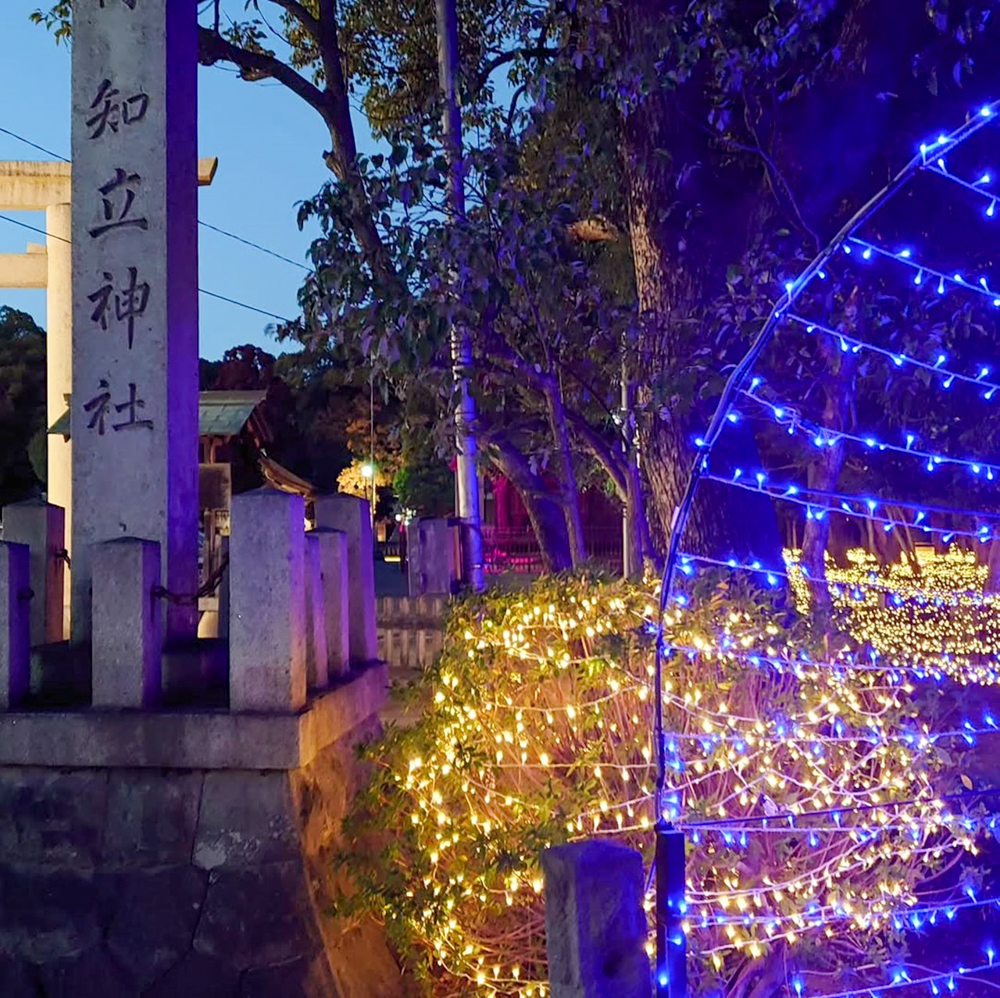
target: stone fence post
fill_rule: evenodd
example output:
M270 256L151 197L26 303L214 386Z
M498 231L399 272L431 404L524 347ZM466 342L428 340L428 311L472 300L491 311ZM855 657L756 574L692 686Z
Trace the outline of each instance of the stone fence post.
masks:
M231 515L229 588L230 708L235 711L295 711L304 706L307 696L305 550L304 503L302 497L263 487L233 497Z
M353 665L376 661L378 653L374 582L374 553L369 502L363 499L343 494L319 496L315 501L315 520L317 528L331 528L346 533L348 555L350 660Z
M542 854L545 889L545 915L551 998L652 998L651 966L646 951L648 928L643 907L643 861L639 852L608 842L591 840L550 848Z
M306 535L315 539L318 547L323 590L328 679L338 678L349 672L350 650L350 586L347 537L345 532L329 528L318 527Z
M0 541L0 710L16 706L28 692L30 687L30 613L31 591L29 585L29 549L27 545Z
M325 604L327 598L321 559L321 543L319 537L312 532L305 535L306 615L307 619L306 638L306 653L307 685L310 690L321 690L327 687L329 680L329 657L326 627L327 619Z
M31 602L31 645L35 646L63 641L64 635L65 513L62 507L39 500L28 500L3 507L4 540L24 544L30 548L30 586L35 594Z
M408 530L408 546L407 550L409 597L417 597L428 595L452 595L453 586L460 578L460 565L456 565L452 529L447 519L421 518L414 522Z
M156 590L161 579L161 552L158 542L133 538L122 538L94 544L92 559L92 702L95 707L130 708L154 707L158 704L162 690L163 602Z

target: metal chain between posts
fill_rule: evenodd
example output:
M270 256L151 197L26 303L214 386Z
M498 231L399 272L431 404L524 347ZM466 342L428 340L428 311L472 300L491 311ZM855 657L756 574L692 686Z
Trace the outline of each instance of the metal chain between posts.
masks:
M212 573L201 587L194 594L176 594L161 586L154 587L152 591L154 597L163 599L176 605L197 607L199 600L213 594L218 588L229 565L229 556L225 555L216 570Z

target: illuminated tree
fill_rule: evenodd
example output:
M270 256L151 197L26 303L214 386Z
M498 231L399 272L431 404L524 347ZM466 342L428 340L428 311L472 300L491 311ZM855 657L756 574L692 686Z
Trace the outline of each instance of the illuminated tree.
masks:
M966 734L990 725L984 719L965 728L907 668L886 669L850 652L848 637L831 650L794 612L752 589L704 578L691 593L696 607L669 613L665 709L674 815L688 834L689 943L698 991L719 989L736 998L776 994L794 972L820 991L864 982L866 970L904 949L900 918L917 911L920 918L978 896L975 870L958 866L984 824L941 796L964 789L955 769ZM444 656L421 690L425 705L416 726L392 732L370 752L379 770L355 829L390 829L384 850L348 860L363 887L357 903L376 912L432 995L547 995L540 851L550 843L607 834L650 853L654 779L651 707L652 638L657 587L610 584L587 578L541 581L529 591L464 603L451 621Z

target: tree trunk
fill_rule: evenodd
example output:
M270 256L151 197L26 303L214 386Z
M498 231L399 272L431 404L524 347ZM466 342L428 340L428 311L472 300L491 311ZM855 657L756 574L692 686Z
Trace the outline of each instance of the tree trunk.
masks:
M525 506L536 538L538 542L544 569L549 572L557 572L569 569L573 564L568 533L562 505L548 493L541 478L533 472L526 457L508 441L495 435L488 440L491 461L516 489Z
M988 567L987 576L984 586L984 595L994 595L1000 592L1000 530L995 526L994 528L988 551Z
M566 416L557 379L548 380L545 391L549 422L554 444L559 454L561 467L560 488L573 567L581 564L587 557L580 505L579 489L576 478Z
M827 370L821 380L825 398L821 424L833 431L847 430L856 388L856 355L841 351L831 337L820 337L816 343ZM825 558L830 529L830 515L806 520L800 563L807 574L814 607L821 619L828 619L831 607L829 588L826 583ZM822 492L836 491L845 456L845 446L841 440L832 446L823 448L807 468L807 482L810 488ZM840 327L844 332L857 335L856 308L857 288L848 306L846 321Z
M619 145L626 180L631 246L641 322L636 353L627 359L630 379L638 385L637 427L643 465L651 490L652 526L660 544L668 538L675 512L686 487L695 455L692 439L704 426L670 408L669 391L663 390L680 362L692 351L707 303L724 286L725 266L744 255L749 198L726 194L737 186L710 172L711 149L697 122L705 121L704 89L698 76L670 90L657 86L659 49L665 19L676 6L664 0L624 0L621 16L622 44L638 58L649 91L623 115ZM696 553L756 558L776 567L781 564L781 545L772 503L764 497L714 483L702 484L681 546ZM717 451L723 467L734 459L748 471L760 467L752 434L738 426L726 428ZM708 201L717 223L713 228L701 217Z

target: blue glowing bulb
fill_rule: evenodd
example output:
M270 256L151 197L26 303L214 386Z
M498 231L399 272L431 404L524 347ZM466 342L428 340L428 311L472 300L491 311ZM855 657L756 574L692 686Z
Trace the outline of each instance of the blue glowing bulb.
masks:
M852 248L848 245L844 245L843 250L844 248L844 253L847 255L851 255L852 251Z
M939 280L937 291L938 295L943 295L945 290L945 280L943 276Z
M984 105L980 110L980 115L987 118L991 116L992 110L989 105Z
M862 255L864 260L870 260L872 256L872 247L866 247Z
M982 175L976 183L979 184L989 184L991 181L991 175L987 172Z
M922 284L924 275L922 270L920 270L913 280L915 285L919 286Z
M947 358L945 354L939 354L934 366L939 367L946 362Z
M901 258L905 259L909 259L911 256L911 249L903 249L898 254Z
M992 200L986 212L987 217L992 218L995 216L996 210L996 200Z

